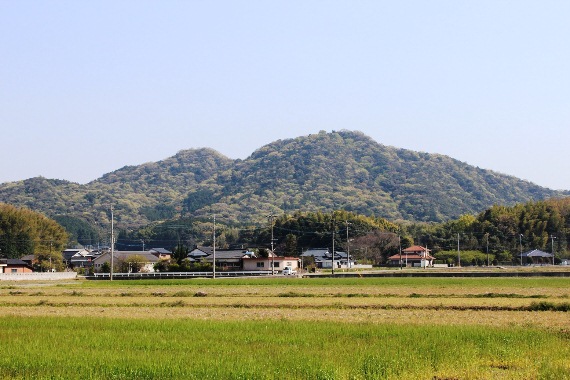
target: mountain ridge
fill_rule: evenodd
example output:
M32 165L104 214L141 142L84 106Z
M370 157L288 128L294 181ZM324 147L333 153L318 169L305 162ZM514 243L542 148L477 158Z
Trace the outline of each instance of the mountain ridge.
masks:
M231 159L209 147L183 150L163 160L120 168L86 184L36 177L21 181L0 184L0 201L41 211L49 216L70 215L96 223L108 223L108 208L113 203L119 223L125 226L138 226L179 216L208 218L214 213L230 223L260 223L268 214L296 211L327 211L339 209L396 220L444 221L466 213L476 213L496 204L506 205L566 195L570 192L552 190L512 176L476 167L444 155L412 151L380 144L361 132L342 130L280 140L262 146L245 159Z

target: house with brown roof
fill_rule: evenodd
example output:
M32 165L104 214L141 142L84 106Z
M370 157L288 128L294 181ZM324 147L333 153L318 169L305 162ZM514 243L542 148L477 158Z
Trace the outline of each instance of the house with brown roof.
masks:
M415 245L410 247L403 250L401 256L399 253L389 257L388 260L390 265L414 266L421 267L428 267L433 266L433 261L436 258L430 255L431 250L425 247Z
M0 273L32 273L33 269L31 265L19 259L0 259Z

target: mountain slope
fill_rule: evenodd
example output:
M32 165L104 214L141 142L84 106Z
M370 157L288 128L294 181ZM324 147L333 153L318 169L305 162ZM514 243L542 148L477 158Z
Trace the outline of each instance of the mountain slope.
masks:
M442 221L467 213L475 213L495 204L507 205L569 194L555 191L509 176L471 166L443 155L421 153L382 145L359 132L342 131L329 133L322 132L307 136L277 141L260 148L245 160L232 160L210 149L185 150L163 161L122 168L86 185L40 178L0 185L0 200L15 205L23 205L50 215L67 214L102 223L108 222L108 206L113 203L119 224L130 226L144 225L153 220L167 219L181 214L206 218L214 213L225 221L234 223L261 222L270 213L279 213L296 210L311 211L326 211L340 209L392 219Z

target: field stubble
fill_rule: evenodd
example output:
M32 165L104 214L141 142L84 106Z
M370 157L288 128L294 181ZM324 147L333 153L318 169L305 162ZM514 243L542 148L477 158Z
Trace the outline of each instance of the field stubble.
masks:
M373 379L507 379L570 378L570 336L568 312L533 307L537 302L547 306L568 304L570 279L479 279L475 280L441 279L361 279L213 280L106 282L85 282L41 284L0 283L0 321L3 327L3 351L0 357L0 379L51 378L110 379L154 379L173 378L196 379ZM73 355L59 355L63 352L80 352L91 360L78 362Z

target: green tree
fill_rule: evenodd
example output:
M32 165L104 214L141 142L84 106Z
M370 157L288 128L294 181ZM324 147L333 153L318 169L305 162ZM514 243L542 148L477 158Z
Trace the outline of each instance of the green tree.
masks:
M109 262L104 262L101 266L100 272L103 273L110 273L110 271L111 267Z
M182 261L188 258L189 248L181 244L178 244L175 248L172 253L172 257L178 265L182 265Z
M136 255L131 255L126 258L121 264L121 266L120 270L123 272L128 272L137 273L141 271L144 267L146 260L143 256L134 254Z
M0 203L0 252L5 256L9 258L17 258L29 254L36 254L46 252L53 250L61 250L66 244L68 239L68 235L63 227L53 220L31 210Z
M285 238L285 245L284 254L287 256L298 256L297 240L297 236L293 234L287 234Z

